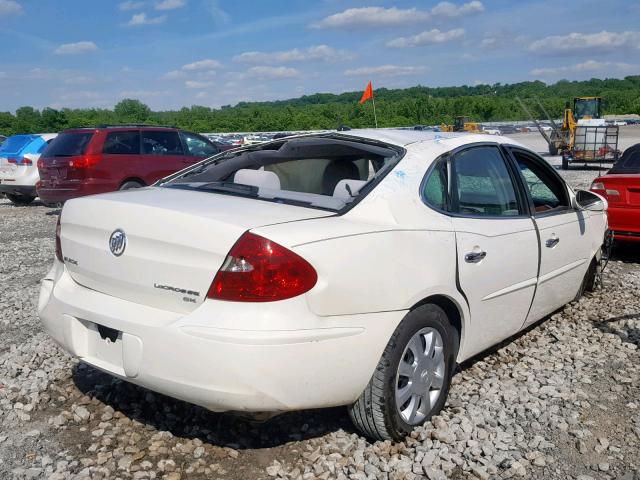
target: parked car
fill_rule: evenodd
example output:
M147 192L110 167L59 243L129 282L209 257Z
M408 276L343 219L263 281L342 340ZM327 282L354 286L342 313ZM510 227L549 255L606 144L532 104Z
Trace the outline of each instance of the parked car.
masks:
M57 134L25 134L12 136L0 145L0 193L4 193L7 198L15 205L29 205L36 197L36 184L39 179L37 162L42 152Z
M615 240L630 241L640 241L640 144L636 144L625 151L620 159L606 174L595 179L591 186L591 191L596 192L606 198L609 204L609 227L613 232Z
M37 184L37 192L44 203L59 204L71 198L99 193L142 187L152 184L161 178L182 169L219 152L218 148L203 136L170 127L130 126L105 126L97 128L77 128L63 131L43 153L38 163L41 181Z
M292 137L227 152L162 180L151 188L73 199L64 205L57 228L54 266L42 282L38 311L44 327L55 340L80 360L122 379L216 411L270 412L347 405L356 427L373 439L399 439L438 412L445 403L454 365L506 339L591 289L606 228L606 200L588 191L574 192L548 163L533 152L504 137L393 130L366 130Z

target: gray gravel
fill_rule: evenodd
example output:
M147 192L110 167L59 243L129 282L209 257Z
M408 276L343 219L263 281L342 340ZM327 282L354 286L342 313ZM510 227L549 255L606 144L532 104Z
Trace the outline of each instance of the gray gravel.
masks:
M38 204L19 209L0 199L0 409L0 478L127 478L142 479L231 478L374 479L515 478L640 480L640 249L636 247L617 248L604 277L605 288L570 305L511 341L462 365L454 378L449 400L443 412L402 443L370 442L355 433L343 408L285 414L265 424L252 424L231 415L215 414L120 381L71 359L42 332L35 315L40 281L53 259L53 236L57 212ZM574 185L587 187L597 170L561 172ZM535 147L540 140L533 134L518 139Z

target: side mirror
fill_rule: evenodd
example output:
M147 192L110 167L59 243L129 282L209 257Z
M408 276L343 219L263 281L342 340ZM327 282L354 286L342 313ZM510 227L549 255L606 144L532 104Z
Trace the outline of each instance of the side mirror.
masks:
M607 206L607 203L605 199L599 195L593 192L584 190L577 190L574 201L576 209L582 210L598 212L606 210Z

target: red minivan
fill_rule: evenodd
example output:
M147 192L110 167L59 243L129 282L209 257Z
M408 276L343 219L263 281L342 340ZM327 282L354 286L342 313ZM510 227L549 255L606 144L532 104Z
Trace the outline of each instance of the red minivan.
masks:
M46 204L58 204L75 197L145 186L212 155L219 153L219 149L211 141L200 135L169 127L141 126L126 126L121 125L92 128L75 128L62 131L44 151L38 161L40 180L36 186L38 196Z

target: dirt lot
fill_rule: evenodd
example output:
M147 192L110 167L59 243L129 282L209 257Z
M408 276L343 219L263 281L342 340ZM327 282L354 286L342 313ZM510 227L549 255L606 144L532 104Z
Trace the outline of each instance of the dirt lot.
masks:
M232 478L374 479L453 478L640 479L640 249L636 246L617 247L605 274L604 288L569 306L503 345L462 365L456 375L445 411L402 443L369 442L355 432L343 408L300 412L280 416L265 424L251 424L233 416L215 414L114 379L70 358L41 331L36 314L39 282L53 262L53 232L58 212L37 204L19 209L0 199L0 447L0 478L170 478ZM573 186L587 187L600 170L594 168L561 172ZM544 153L546 146L538 134L513 135L515 139ZM640 141L640 127L622 128L622 148ZM552 165L559 165L559 157L547 157Z

